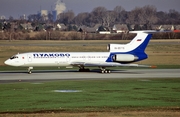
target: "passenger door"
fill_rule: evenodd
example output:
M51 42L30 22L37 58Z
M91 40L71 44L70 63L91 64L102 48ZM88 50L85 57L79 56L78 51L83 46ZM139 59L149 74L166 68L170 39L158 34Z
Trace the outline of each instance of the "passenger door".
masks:
M28 55L27 59L28 57L28 62L32 62L32 55L30 54L28 54Z

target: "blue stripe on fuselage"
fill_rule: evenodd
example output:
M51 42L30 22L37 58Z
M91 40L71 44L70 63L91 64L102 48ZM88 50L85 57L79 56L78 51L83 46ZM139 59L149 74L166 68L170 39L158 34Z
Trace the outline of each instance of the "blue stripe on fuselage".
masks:
M131 51L127 52L111 52L107 60L105 61L108 62L113 62L112 57L116 54L131 54L138 57L138 60L132 62L140 61L148 58L147 54L143 51L146 49L146 48L152 36L152 34L148 34L146 38L142 44L135 49Z

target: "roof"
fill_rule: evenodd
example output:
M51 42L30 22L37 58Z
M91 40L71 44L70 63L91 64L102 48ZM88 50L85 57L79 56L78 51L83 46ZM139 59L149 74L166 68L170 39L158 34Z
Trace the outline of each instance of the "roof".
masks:
M113 30L117 30L115 31L120 30L128 30L128 28L126 24L116 24L113 26Z
M26 23L24 24L19 24L26 30L32 30L33 28L31 24L32 23Z
M65 24L60 23L62 24L57 24L57 27L62 30L66 29L67 27L66 28Z
M95 33L97 31L98 27L98 25L96 25L93 27L88 27L84 25L83 25L79 27L78 30L78 31L82 32Z

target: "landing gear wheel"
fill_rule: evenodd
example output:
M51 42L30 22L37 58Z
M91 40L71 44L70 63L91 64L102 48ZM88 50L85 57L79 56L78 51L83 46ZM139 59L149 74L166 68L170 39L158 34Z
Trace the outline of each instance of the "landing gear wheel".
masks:
M28 70L28 74L31 74L32 72L33 67L29 67Z
M31 74L33 72L30 70L29 69L28 74Z
M106 68L101 68L101 73L110 73L110 70L104 69Z
M90 69L83 69L85 68L81 69L80 67L79 72L90 72Z
M85 72L90 72L90 69L85 69Z

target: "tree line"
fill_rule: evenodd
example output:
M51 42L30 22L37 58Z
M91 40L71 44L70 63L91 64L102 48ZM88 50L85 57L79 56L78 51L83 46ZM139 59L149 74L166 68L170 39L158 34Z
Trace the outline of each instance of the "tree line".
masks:
M159 11L158 12L156 7L151 5L147 5L143 7L136 7L132 10L131 11L127 11L121 6L117 6L112 10L108 10L104 7L100 6L95 8L90 12L84 12L80 13L75 16L75 14L72 9L65 12L59 14L57 19L56 22L57 23L63 23L67 25L69 24L84 25L91 27L95 25L96 24L101 24L108 27L112 26L115 24L129 24L142 25L147 24L145 25L149 26L153 24L161 25L164 24L168 24L175 25L180 24L180 12L177 11L173 9L171 9L167 12ZM34 22L53 22L53 16L50 12L48 15L49 16L39 16L36 14L30 15L28 16L28 20ZM48 19L47 19L43 17L48 17Z
M44 25L45 24L51 24L55 25L60 23L64 24L68 27L69 26L80 26L84 25L89 27L93 27L97 24L100 24L105 27L113 27L113 25L118 24L127 24L127 25L130 30L130 25L136 25L134 26L142 25L146 27L143 29L151 29L152 24L153 25L162 25L166 24L171 25L180 25L180 12L177 11L173 9L171 9L167 12L159 11L158 12L155 6L147 5L143 7L136 7L132 10L131 11L127 11L121 6L117 6L112 10L108 10L104 7L100 6L95 8L90 12L83 12L76 15L75 14L72 10L69 10L65 12L59 14L57 19L54 23L53 20L53 16L50 12L47 16L40 16L37 14L33 14L29 15L27 19L23 19L23 17L18 20L14 20L13 17L9 17L9 20L5 21L5 24L2 20L0 23L0 40L13 39L22 39L20 40L29 39L31 40L36 39L61 40L92 39L131 39L131 35L130 34L126 34L110 35L91 34L87 34L76 32L67 32L65 33L60 31L48 32L50 31L41 32L27 33L27 31L19 24L23 23L30 22L33 28L34 27L40 27ZM166 39L179 39L180 37L180 33L168 33L163 35L159 34L153 36L155 37L152 38L159 39L161 38ZM66 33L68 33L68 37L67 35Z

